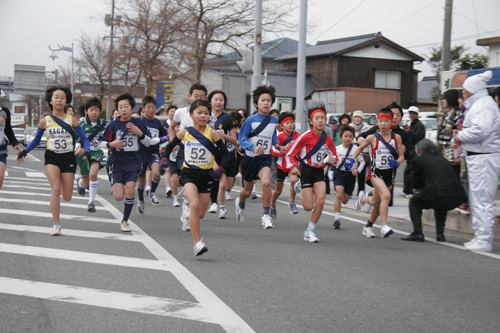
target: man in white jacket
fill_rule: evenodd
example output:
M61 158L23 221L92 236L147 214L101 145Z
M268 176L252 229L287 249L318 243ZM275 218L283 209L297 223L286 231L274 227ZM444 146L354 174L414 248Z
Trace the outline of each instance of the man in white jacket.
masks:
M500 111L497 105L486 89L487 82L492 78L492 71L486 72L467 78L463 85L463 96L465 100L464 105L467 110L462 130L454 136L456 144L461 144L466 156L469 180L469 197L473 219L474 239L464 244L465 249L472 251L491 251L493 242L493 228L495 220L494 202L500 171Z

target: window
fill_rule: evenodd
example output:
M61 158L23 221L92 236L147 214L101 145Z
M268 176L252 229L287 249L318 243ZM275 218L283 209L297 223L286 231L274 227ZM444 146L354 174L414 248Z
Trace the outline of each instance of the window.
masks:
M25 113L25 106L16 106L15 109L15 113Z
M388 71L376 70L375 73L375 88L392 89L400 89L401 87L401 73L397 71Z

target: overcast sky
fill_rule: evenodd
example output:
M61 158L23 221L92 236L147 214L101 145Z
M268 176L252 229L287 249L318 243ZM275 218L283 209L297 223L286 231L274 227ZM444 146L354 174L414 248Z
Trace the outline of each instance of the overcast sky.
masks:
M0 64L0 76L14 76L14 64L24 64L46 66L46 70L51 71L62 65L70 66L70 52L58 52L59 59L53 61L48 57L51 53L47 46L55 48L59 45L71 46L83 32L98 35L104 35L110 31L104 24L104 15L110 12L111 0L0 0L0 45L1 49ZM374 33L379 31L387 38L420 55L428 55L430 46L438 46L442 43L445 0L353 0L349 1L327 0L308 0L308 21L316 26L308 30L307 43L314 44L318 41ZM452 30L452 46L463 44L470 49L465 53L480 53L487 54L486 48L476 46L476 39L496 36L500 36L500 0L455 0ZM414 66L422 72L420 78L434 74L425 63ZM279 36L298 39L298 33L286 33ZM265 40L273 40L276 36L264 35Z

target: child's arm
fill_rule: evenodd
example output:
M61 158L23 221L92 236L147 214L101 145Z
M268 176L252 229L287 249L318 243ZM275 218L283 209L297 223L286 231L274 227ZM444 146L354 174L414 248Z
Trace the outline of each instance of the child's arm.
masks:
M355 177L356 176L362 171L366 164L364 159L362 155L360 155L356 158L356 162L357 160L359 166L358 167L357 169L353 171L353 174ZM356 172L356 174L354 175L354 172Z
M404 147L402 143L402 139L400 135L396 134L396 139L398 150L398 154L399 156L398 161L400 164L404 162L405 158L404 157Z
M176 146L182 142L187 131L186 129L181 129L177 134L170 142L166 147L163 153L163 156L161 157L168 159L171 153Z
M370 144L372 144L373 140L376 137L373 135L369 135L366 139L355 151L352 158L354 160L362 153L363 149L367 147Z
M218 154L214 156L219 167L219 169L223 172L214 171L216 175L216 178L220 178L225 171L230 158L229 153L218 132L213 129L212 129L210 133L212 140L216 145L219 151L219 153Z

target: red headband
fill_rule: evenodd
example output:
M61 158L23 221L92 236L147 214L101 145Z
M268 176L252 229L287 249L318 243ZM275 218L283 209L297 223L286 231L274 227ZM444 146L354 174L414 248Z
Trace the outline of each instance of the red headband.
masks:
M321 112L325 114L326 116L326 112L324 110L320 109L315 109L311 114L310 119L312 119L315 114L316 113Z
M287 117L283 119L280 123L280 125L283 125L285 122L290 121L294 122L294 119L291 117Z
M385 118L390 120L393 121L393 116L392 116L389 114L384 114L382 113L378 115L377 119Z

